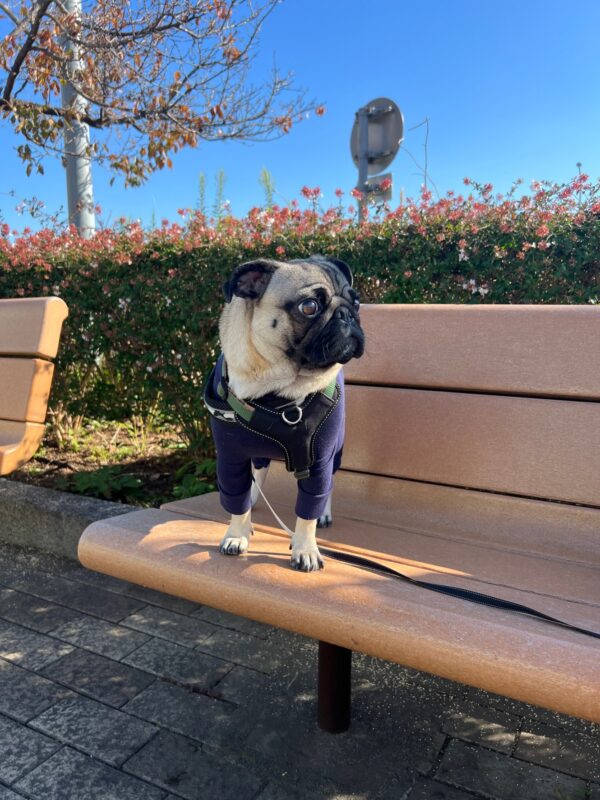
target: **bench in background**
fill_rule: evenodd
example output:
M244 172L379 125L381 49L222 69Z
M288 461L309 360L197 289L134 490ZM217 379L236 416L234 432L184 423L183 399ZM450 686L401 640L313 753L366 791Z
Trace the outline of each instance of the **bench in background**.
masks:
M34 455L43 438L47 404L53 376L54 366L52 362L57 353L62 324L68 313L67 306L59 297L0 300L0 475L5 475L17 469Z
M343 469L336 477L333 527L321 532L321 544L376 559L421 580L463 587L523 604L583 628L600 629L600 314L596 308L579 306L366 306L362 314L367 336L367 355L347 367L347 436ZM80 539L79 558L86 567L320 640L319 722L327 731L343 730L349 724L350 652L355 650L560 712L600 723L600 644L596 639L525 616L445 596L328 558L323 572L304 574L289 569L288 540L259 502L252 516L256 531L247 556L223 557L217 549L227 523L215 493L93 523ZM295 495L294 481L276 464L265 486L270 500L291 522Z

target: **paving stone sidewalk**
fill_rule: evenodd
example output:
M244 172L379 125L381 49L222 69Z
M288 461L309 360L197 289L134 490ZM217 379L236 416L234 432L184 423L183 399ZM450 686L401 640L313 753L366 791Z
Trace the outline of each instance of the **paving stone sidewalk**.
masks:
M10 546L0 546L0 800L258 800L474 800L600 800L600 727L356 654L353 663L353 723L349 732L334 737L318 730L315 720L316 644L310 640L94 573L69 560Z

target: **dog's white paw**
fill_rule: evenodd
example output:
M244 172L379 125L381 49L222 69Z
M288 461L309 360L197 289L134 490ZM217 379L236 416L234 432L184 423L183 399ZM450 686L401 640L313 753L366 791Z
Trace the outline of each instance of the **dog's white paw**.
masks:
M226 535L222 540L220 544L220 552L227 555L239 555L245 553L248 549L248 538L245 536L236 537Z
M232 514L230 524L219 546L220 552L227 555L240 555L248 550L249 539L253 532L249 510L243 514L239 515Z
M291 564L292 568L304 572L317 571L324 568L324 562L317 546L301 549L292 549Z

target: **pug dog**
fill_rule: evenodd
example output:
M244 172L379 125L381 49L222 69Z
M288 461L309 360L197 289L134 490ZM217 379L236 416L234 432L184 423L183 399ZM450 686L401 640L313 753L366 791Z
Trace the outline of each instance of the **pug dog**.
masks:
M286 262L261 258L238 266L223 287L226 303L218 323L222 350L205 389L205 402L211 414L211 427L217 451L217 476L222 506L231 516L230 524L220 544L220 552L231 556L246 553L252 532L251 508L264 481L270 460L285 457L287 469L297 477L296 522L291 544L291 567L303 571L320 570L324 565L316 543L316 526L331 523L331 495L334 473L340 467L344 436L344 390L342 365L363 355L365 339L360 323L358 295L352 287L352 273L347 263L318 255Z

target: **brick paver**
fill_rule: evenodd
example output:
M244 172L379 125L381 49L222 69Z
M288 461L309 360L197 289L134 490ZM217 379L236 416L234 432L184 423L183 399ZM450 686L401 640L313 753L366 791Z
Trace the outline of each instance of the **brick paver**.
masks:
M130 653L148 640L148 636L129 630L121 625L117 625L100 619L79 615L78 619L62 624L52 630L52 636L79 647L115 660L119 660Z
M147 606L122 620L120 624L138 631L179 644L190 647L201 644L211 637L215 631L214 626L185 614L154 606Z
M119 766L158 733L158 729L153 725L91 699L83 697L64 699L44 712L29 723L31 727L85 752L113 766Z
M84 650L76 650L43 670L44 676L73 690L116 707L120 707L153 681L153 676L141 670Z
M600 800L600 727L357 654L353 662L353 723L350 731L334 737L319 731L315 719L316 644L310 640L89 571L72 561L34 551L0 545L0 800L282 800L549 800Z

